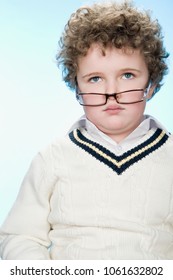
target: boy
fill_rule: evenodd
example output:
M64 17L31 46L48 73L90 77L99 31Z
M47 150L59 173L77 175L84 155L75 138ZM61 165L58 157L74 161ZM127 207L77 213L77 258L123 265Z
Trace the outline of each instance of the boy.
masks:
M71 17L65 29L60 42L61 49L57 56L58 64L62 66L64 80L70 88L76 92L76 98L84 108L85 115L73 126L67 136L56 141L35 157L24 180L17 199L10 213L1 229L1 253L2 259L173 259L173 174L172 170L173 162L173 138L153 117L144 115L146 103L160 88L162 80L167 71L166 59L168 55L163 46L161 31L158 21L152 21L148 13L137 10L130 2L115 3L108 4L94 4L89 7L80 8Z

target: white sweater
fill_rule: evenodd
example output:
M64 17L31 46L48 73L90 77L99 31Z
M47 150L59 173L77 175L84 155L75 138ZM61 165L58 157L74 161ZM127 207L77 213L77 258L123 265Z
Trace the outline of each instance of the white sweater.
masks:
M28 172L25 177L17 199L13 207L1 229L0 236L1 240L0 253L2 259L112 259L173 259L173 138L160 129L154 128L150 129L147 134L138 140L134 148L121 155L117 156L102 145L98 144L85 129L81 128L73 131L63 139L56 141L35 157Z

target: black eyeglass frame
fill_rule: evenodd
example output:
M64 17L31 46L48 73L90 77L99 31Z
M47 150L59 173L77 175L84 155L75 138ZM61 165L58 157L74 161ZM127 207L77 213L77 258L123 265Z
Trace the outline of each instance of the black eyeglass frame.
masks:
M136 89L128 90L117 93L107 94L109 93L90 93L76 92L76 97L78 101L81 106L85 106L96 107L106 105L108 100L110 97L114 97L117 103L120 104L127 104L125 105L139 103L144 101L149 91L150 87L149 85L146 89ZM138 101L128 102L119 102L117 98L117 96L123 93L129 92L133 92L135 91L140 91L144 93L142 94L144 94L142 99ZM97 105L96 105L90 104L92 105L86 104L88 105L84 104L81 104L79 98L79 96L88 95L94 95L92 94L97 95L105 96L105 102L101 104Z

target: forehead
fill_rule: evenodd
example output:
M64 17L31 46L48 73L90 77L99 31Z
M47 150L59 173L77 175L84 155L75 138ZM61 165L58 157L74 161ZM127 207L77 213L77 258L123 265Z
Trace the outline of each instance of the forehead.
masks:
M143 68L147 69L144 56L140 49L125 48L119 49L115 47L111 46L104 48L97 44L93 44L88 50L85 56L79 57L78 60L78 71L86 69L95 68L106 67L114 69L123 68Z

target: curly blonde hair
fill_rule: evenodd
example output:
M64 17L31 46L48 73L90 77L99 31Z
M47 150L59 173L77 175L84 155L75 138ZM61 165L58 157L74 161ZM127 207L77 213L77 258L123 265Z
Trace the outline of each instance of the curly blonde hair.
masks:
M125 2L95 3L92 5L79 8L76 12L72 14L59 41L60 50L56 57L57 62L59 67L62 67L62 71L63 79L71 89L76 89L76 76L78 65L78 57L86 55L88 50L93 43L97 43L102 46L103 50L110 45L120 49L125 47L126 48L140 49L144 55L148 68L151 82L153 82L157 85L155 92L159 90L161 86L161 82L168 69L166 62L168 55L163 45L163 37L161 31L161 27L157 20L152 20L149 11L141 11L134 7L133 2L127 1L123 1Z

